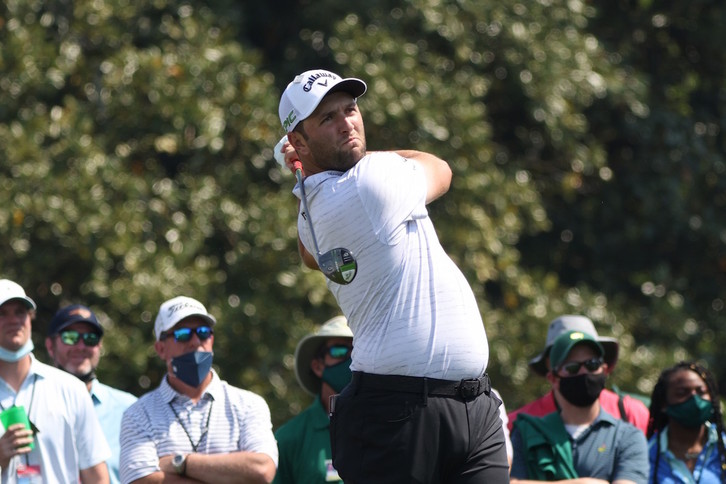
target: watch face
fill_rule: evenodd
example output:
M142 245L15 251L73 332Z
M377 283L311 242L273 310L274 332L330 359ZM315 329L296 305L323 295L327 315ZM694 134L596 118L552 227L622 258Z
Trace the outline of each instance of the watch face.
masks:
M184 463L186 457L182 454L173 455L172 464L178 472L180 472Z

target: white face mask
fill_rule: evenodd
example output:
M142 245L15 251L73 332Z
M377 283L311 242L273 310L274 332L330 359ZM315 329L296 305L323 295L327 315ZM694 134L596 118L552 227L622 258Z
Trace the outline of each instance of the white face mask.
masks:
M29 338L28 340L22 347L15 351L10 351L4 348L0 347L0 360L11 363L17 362L32 351L33 351L34 347L32 340Z

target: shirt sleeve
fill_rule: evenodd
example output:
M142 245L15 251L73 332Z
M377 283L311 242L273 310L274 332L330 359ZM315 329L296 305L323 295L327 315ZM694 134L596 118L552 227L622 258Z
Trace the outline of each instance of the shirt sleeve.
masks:
M646 439L642 432L635 427L631 425L618 421L620 428L618 431L622 436L621 442L619 446L613 473L612 480L624 479L635 482L647 482L649 469L649 463L647 445Z
M84 470L105 462L111 457L111 451L93 406L93 401L89 397L85 386L81 385L74 395L76 401L76 405L77 412L75 417L75 421L77 445L79 456L79 469Z
M241 425L244 431L240 433L238 446L239 450L266 454L271 457L277 468L278 460L278 451L277 442L273 433L270 413L269 408L265 400L260 396L251 392L244 392L244 405L241 416L242 420Z
M139 400L124 412L121 424L120 478L122 483L128 483L151 474L160 470L157 447L150 432L151 424L147 415L142 406L142 400Z
M427 217L426 202L426 192L427 188L425 174L422 166L417 162L389 152L375 152L358 163L358 191L372 225L374 232L381 242L388 244L392 243L405 227L404 221L420 219Z

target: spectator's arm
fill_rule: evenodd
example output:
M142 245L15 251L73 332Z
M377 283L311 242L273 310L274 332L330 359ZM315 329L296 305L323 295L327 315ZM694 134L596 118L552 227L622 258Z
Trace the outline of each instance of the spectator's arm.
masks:
M229 483L253 483L268 484L272 482L276 469L275 463L270 456L262 453L240 451L227 454L191 454L186 457L186 476L211 484L222 482ZM162 469L164 469L164 458L161 462Z
M80 479L83 484L109 484L110 479L107 466L105 462L102 462L94 466L80 470Z

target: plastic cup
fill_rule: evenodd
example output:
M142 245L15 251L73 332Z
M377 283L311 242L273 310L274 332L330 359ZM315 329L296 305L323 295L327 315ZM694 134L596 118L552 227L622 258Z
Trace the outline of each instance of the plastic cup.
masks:
M24 406L12 406L0 413L0 421L6 430L11 425L19 423L23 423L26 429L30 430L31 428L28 416L25 410ZM34 442L30 442L29 446L32 450L34 447Z

